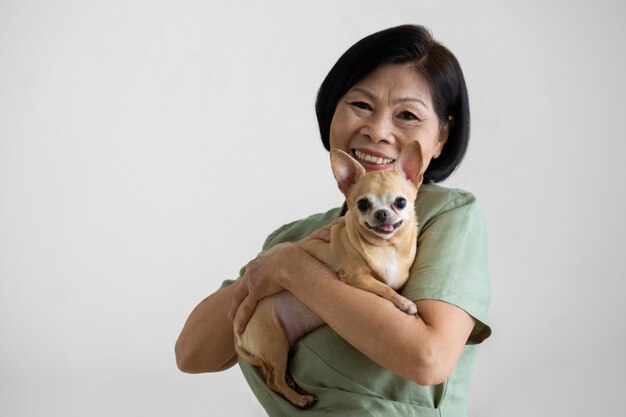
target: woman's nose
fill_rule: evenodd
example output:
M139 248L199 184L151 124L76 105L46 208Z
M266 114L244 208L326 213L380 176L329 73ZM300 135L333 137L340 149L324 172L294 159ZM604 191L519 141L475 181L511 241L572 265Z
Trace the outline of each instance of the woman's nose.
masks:
M383 142L394 143L395 139L393 128L393 124L390 117L381 113L372 115L364 124L360 133L368 137L375 143Z

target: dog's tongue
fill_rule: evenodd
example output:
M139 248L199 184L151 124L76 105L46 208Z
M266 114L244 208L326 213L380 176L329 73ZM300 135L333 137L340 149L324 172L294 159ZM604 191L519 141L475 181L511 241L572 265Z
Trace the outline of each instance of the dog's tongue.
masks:
M379 229L384 232L387 233L393 232L394 228L394 226L390 224L388 225L383 224L383 225L378 226Z

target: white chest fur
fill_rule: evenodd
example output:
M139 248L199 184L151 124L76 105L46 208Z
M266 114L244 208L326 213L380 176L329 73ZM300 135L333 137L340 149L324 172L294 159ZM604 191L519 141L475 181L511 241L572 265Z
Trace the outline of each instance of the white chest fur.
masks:
M384 280L386 284L395 290L399 289L404 283L406 278L407 272L405 269L403 260L399 258L398 252L393 247L381 247L378 254L376 263L371 265L372 269Z

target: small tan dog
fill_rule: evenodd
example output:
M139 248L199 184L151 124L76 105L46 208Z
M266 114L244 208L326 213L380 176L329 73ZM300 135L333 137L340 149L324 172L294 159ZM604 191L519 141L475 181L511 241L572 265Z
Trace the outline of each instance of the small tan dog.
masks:
M319 239L305 239L298 243L308 252L338 273L339 278L345 283L376 294L390 301L401 310L412 315L417 313L416 304L395 292L406 283L416 252L416 240L418 228L414 205L418 190L423 178L423 161L420 143L416 141L405 146L391 170L367 172L358 162L345 152L335 149L331 150L331 166L339 187L346 198L347 210L344 223L336 223L330 226L330 243ZM314 404L316 398L310 395L302 395L295 391L296 386L287 373L288 351L303 335L325 323L318 316L307 308L291 293L284 291L260 301L244 332L239 336L235 331L235 347L238 355L250 364L262 367L269 387L282 395L298 407L307 408Z

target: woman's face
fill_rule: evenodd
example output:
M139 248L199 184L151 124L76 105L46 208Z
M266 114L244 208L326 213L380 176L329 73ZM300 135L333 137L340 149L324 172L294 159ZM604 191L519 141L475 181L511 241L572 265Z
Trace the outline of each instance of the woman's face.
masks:
M352 87L338 102L330 127L330 146L347 152L360 162L367 171L389 169L405 145L413 141L419 141L423 152L425 168L432 159L439 156L448 136L450 121L441 125L435 112L430 92L427 85L411 64L389 64L379 67Z

